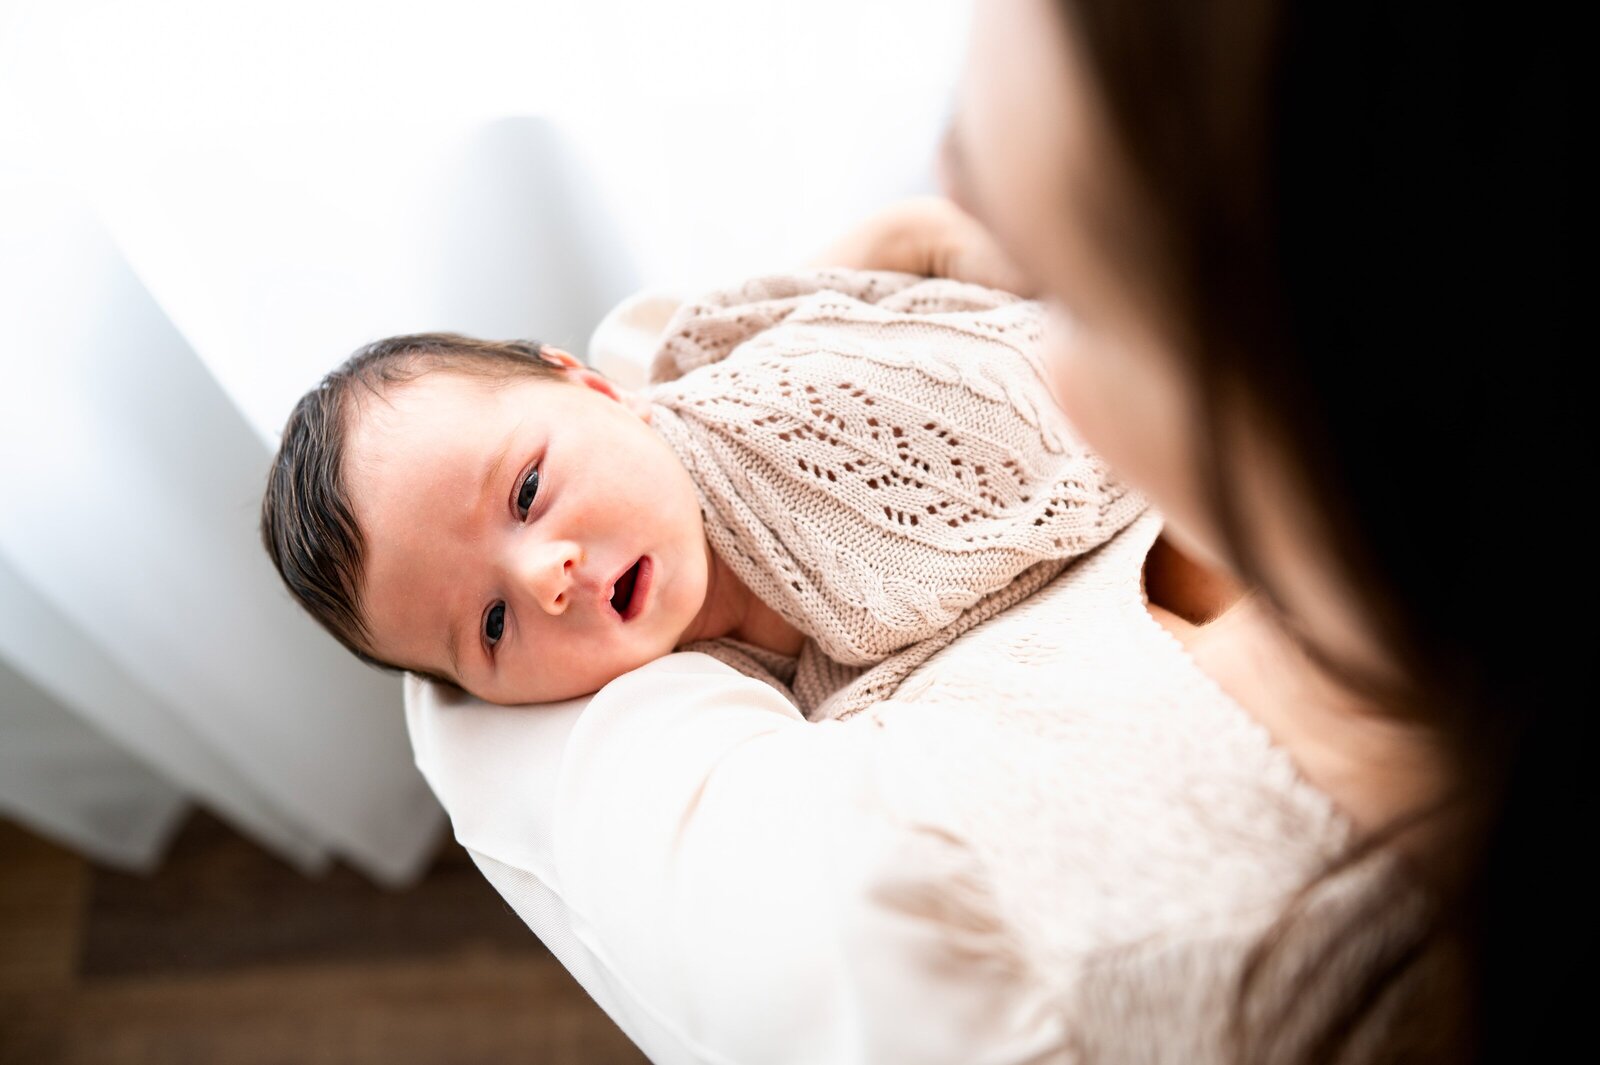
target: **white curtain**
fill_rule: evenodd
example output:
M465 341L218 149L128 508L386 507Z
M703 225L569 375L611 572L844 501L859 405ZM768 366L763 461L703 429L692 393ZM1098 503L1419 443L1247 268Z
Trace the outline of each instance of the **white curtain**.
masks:
M958 71L966 4L911 1L465 4L438 10L383 4L106 3L44 0L0 6L0 529L0 811L106 862L148 869L191 802L199 802L310 873L339 857L384 883L404 884L430 855L443 822L406 749L397 681L357 665L289 602L256 539L256 511L277 428L297 396L351 349L378 336L427 328L556 341L577 350L613 302L646 283L691 288L801 261L869 210L898 196L931 189L932 156Z

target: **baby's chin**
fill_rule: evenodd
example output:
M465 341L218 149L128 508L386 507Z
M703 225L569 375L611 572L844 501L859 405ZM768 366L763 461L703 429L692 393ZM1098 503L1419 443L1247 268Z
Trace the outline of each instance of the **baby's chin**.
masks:
M601 682L560 688L553 694L548 691L521 691L514 689L508 692L494 691L468 691L470 695L489 704L503 706L530 706L555 705L591 696L603 688L613 677ZM617 676L624 675L626 671L620 671Z
M552 705L592 696L612 681L672 652L676 647L669 647L655 654L648 654L631 663L625 663L596 675L587 676L553 688L548 684L509 685L509 690L468 692L482 701L496 705L511 706Z

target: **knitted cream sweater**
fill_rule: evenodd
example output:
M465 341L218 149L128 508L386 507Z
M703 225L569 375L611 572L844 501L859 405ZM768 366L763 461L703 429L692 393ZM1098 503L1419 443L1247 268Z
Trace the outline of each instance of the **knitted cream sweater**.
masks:
M811 720L846 717L890 695L911 670L953 639L1036 592L1072 560L1109 539L1145 508L1075 436L1054 402L1038 352L1042 308L1011 294L953 281L892 272L817 270L759 278L682 305L669 324L652 364L652 423L684 462L697 486L711 546L748 589L809 638L797 660L728 638L691 645L785 691Z

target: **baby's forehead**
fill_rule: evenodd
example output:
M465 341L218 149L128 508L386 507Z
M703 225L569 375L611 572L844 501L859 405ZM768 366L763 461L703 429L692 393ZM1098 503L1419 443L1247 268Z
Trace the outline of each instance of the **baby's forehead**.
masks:
M395 439L457 432L475 423L481 424L496 401L496 391L479 378L446 370L436 370L402 381L381 383L354 391L347 409L344 430L346 456L363 460L390 453Z
M488 396L474 397L470 389L439 374L382 386L381 390L362 390L345 411L342 465L344 479L356 503L373 488L373 478L383 478L392 469L406 470L466 448L474 436L474 427L484 425Z
M446 368L425 371L397 381L381 381L353 392L352 412L356 424L390 424L443 408L462 407L477 409L492 401L497 390L482 376Z

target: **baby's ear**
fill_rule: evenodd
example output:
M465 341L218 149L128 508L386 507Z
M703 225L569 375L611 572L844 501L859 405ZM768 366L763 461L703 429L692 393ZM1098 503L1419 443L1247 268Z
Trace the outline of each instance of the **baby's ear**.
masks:
M617 389L618 398L625 406L645 423L649 423L651 419L651 404L640 392L624 389Z
M618 386L608 378L594 369L584 366L574 359L570 363L563 360L567 375L574 383L581 384L616 400L646 423L650 421L651 409L648 400L641 394ZM573 357L561 352L568 360Z
M566 351L550 345L539 345L539 356L543 361L569 369L580 369L584 366L576 357Z

